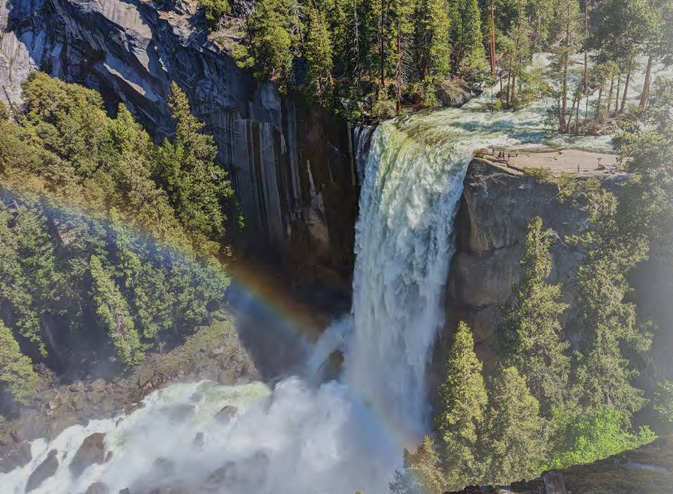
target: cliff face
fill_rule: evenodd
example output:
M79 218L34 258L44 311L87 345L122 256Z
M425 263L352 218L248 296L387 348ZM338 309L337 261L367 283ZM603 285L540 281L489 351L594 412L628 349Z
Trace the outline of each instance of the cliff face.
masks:
M193 5L182 2L179 14L143 0L5 0L0 7L0 27L3 31L0 43L0 98L19 104L21 84L32 70L43 70L55 76L99 90L112 111L123 101L158 140L171 134L172 128L167 102L171 81L175 81L187 93L194 111L214 136L219 150L218 161L229 171L240 199L252 248L260 251L268 258L325 266L347 277L352 265L352 239L357 203L356 181L348 129L344 122L306 104L299 95L281 95L274 85L256 81L211 41Z
M512 287L520 277L520 265L529 221L536 216L541 216L545 228L554 228L561 240L568 235L577 234L587 219L581 208L558 201L559 190L555 184L538 184L534 180L514 174L476 158L470 165L464 183L463 195L457 218L456 252L452 262L446 296L448 327L455 328L458 321L463 320L473 329L478 352L487 364L490 360L495 333L502 319L503 307L512 297ZM573 279L583 254L559 241L550 248L555 263L549 281L563 284L565 301L572 304ZM571 309L566 316L573 314Z
M463 194L456 221L456 252L452 262L446 293L447 319L445 329L440 335L430 373L430 384L437 384L443 375L442 366L458 321L464 321L473 329L477 352L487 368L495 361L496 332L503 318L503 307L512 300L512 288L521 276L520 262L529 221L536 216L541 216L545 228L550 228L557 232L559 239L552 246L553 267L549 282L561 284L564 301L570 305L562 322L571 321L576 311L574 278L583 256L581 251L566 244L563 240L569 235L579 233L588 220L586 212L576 204L560 201L558 185L551 183L536 183L533 179L513 173L476 158L470 165L464 183ZM651 316L656 326L653 345L645 355L631 358L640 372L638 386L653 388L658 380L673 378L673 365L669 356L673 343L673 309L668 301L673 294L670 281L673 270L670 261L652 256L650 260L637 267L629 276L640 311ZM605 178L601 184L619 195L624 178Z

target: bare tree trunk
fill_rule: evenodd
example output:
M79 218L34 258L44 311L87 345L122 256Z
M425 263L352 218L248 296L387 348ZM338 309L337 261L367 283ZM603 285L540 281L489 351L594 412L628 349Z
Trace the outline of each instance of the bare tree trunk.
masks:
M641 95L639 109L640 107L640 111L644 111L646 106L647 101L649 96L649 92L651 81L651 72L653 61L653 56L649 54L647 64L646 75L643 88Z
M620 90L621 86L621 72L620 72L617 77L617 86L615 104L614 112L617 113L619 110Z
M506 89L507 91L506 104L508 108L510 107L511 99L511 79L512 73L511 66L509 72L508 70L507 79L507 84Z
M490 25L491 29L490 40L490 55L491 75L494 79L496 75L496 71L495 34L494 9L494 1L496 0L491 0L490 9Z
M402 112L402 49L401 36L398 26L397 47L397 106L396 111L399 116Z
M576 115L575 128L577 128L579 103L579 91L575 91L571 105L569 117L565 130L566 133L570 133L571 126L573 118L573 115ZM577 104L577 113L574 111Z
M603 90L603 84L601 84L599 88L599 93L596 108L593 125L592 132L594 134L596 134L597 130L598 121L601 109L601 102Z
M563 77L562 96L562 103L560 119L560 130L563 132L566 128L567 101L568 81L568 64L569 64L567 51L564 57Z
M385 84L385 45L384 41L385 25L385 0L381 0L381 8L380 31L380 46L379 50L380 52L380 84L381 92L384 88Z
M628 90L630 79L631 74L631 70L628 71L625 83L620 111L622 114L625 110L625 107L627 99Z
M608 115L610 112L613 95L614 89L614 75L612 75L609 90L608 99L607 97L606 107L608 111Z

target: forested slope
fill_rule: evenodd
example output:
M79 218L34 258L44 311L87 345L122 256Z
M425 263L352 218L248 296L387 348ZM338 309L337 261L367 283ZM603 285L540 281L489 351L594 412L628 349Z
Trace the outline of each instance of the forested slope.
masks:
M240 226L236 203L225 173L214 162L216 150L211 137L201 133L201 126L191 114L184 94L174 85L171 106L176 125L174 137L157 146L122 105L113 119L105 113L99 93L36 72L24 86L24 108L3 108L0 124L0 337L3 343L0 358L0 389L20 402L29 399L38 387L37 368L45 379L53 370L62 373L79 364L86 371L80 360L110 359L122 367L139 363L147 350L173 345L209 319L209 311L216 309L230 281L223 268L230 254L229 239Z

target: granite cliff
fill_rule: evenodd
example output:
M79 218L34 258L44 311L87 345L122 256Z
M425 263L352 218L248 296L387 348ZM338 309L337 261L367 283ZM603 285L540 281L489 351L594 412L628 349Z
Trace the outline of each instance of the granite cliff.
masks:
M266 259L325 267L347 279L352 267L352 232L356 214L357 192L349 129L345 122L310 104L300 94L281 94L275 85L256 81L249 73L238 68L232 57L210 37L195 3L181 2L176 6L137 0L6 0L0 7L0 69L1 99L12 104L20 104L21 86L31 71L40 70L68 81L83 84L101 92L110 111L114 112L119 102L124 103L157 139L171 135L172 123L167 103L171 81L175 81L187 94L194 111L214 136L219 150L218 161L230 172L246 221L247 249L261 251Z

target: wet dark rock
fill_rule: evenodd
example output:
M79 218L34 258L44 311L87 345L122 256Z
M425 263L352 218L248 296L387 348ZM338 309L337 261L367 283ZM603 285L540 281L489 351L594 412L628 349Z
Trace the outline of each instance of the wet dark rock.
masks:
M558 472L554 471L550 471L543 474L542 478L546 488L546 494L567 494L562 474Z
M85 494L108 494L111 492L110 491L107 485L101 482L96 482L89 486L90 487L86 490Z
M26 487L26 492L29 492L41 486L43 482L54 475L58 469L59 463L57 457L57 450L51 450L48 454L46 459L33 471L29 477Z
M164 477L172 474L175 470L175 463L172 461L164 457L159 457L154 461L153 466L154 470L161 476Z
M193 440L193 446L199 449L203 447L205 441L204 440L204 433L202 432L198 432L195 436Z
M28 464L32 460L31 445L26 441L22 441L18 443L11 443L0 448L0 473L4 474Z
M220 410L214 417L219 423L224 425L231 422L238 412L238 408L234 406L228 405Z
M105 463L109 462L113 457L114 456L113 451L108 451L105 457Z
M172 406L163 408L162 413L167 417L170 422L174 423L178 423L183 422L190 418L194 415L195 411L195 406L190 404L178 404Z
M118 494L131 494L131 492L129 488L125 488L121 490L120 490Z
M230 487L233 485L237 477L237 467L236 463L232 461L228 461L221 467L211 473L205 482L202 487L206 490Z
M105 460L105 448L104 441L105 435L101 433L93 433L84 440L70 463L69 468L74 477L78 477L90 466L94 464L102 464Z

